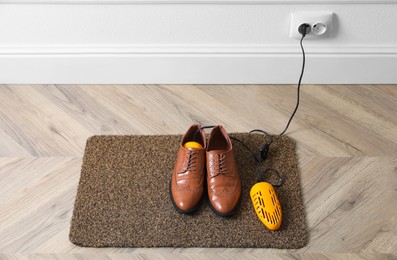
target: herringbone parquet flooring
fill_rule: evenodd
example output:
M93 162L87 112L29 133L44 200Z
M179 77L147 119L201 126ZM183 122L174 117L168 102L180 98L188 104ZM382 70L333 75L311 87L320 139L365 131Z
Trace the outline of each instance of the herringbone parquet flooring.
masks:
M296 86L288 85L0 85L0 258L11 259L15 257L47 259L59 258L82 259L106 259L113 257L145 259L149 258L162 259L259 259L396 259L397 247L397 86L387 85L303 85L301 106L287 134L296 140L301 172L302 186L310 236L310 243L300 250L197 248L186 249L162 248L105 248L101 249L81 248L70 243L68 239L69 228L85 143L89 136L97 134L170 134L183 133L194 121L204 124L223 124L229 132L246 131L259 127L276 135L283 129L295 104Z

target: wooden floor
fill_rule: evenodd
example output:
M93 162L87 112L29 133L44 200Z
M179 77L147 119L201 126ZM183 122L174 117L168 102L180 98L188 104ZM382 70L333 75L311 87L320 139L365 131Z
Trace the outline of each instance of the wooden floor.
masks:
M397 86L387 85L306 85L302 87L301 106L287 134L296 140L301 172L302 186L310 236L309 244L300 250L197 248L110 248L98 249L77 247L68 241L68 233L86 138L96 134L170 134L183 133L192 123L221 124L230 132L260 128L277 135L282 131L295 105L296 86L289 85L9 85L0 85L0 258L11 259L32 256L42 259L61 257L84 259L104 259L117 256L125 258L186 259L210 258L223 259L256 259L260 258L279 259L397 259Z

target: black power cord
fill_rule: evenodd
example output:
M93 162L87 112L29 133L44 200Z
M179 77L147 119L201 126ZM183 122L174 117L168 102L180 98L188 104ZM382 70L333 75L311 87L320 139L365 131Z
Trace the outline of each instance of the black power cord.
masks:
M272 142L272 137L268 133L264 131L259 129L255 129L250 132L250 134L254 132L260 132L267 137L267 141L262 144L259 150L259 156L257 157L253 154L256 162L259 163L259 181L264 181L264 177L267 173L271 173L276 174L279 180L278 184L272 184L273 186L278 187L282 186L284 180L281 174L276 170L272 168L268 168L265 170L261 170L261 165L267 158L268 153ZM300 45L302 52L303 60L301 72L298 83L297 92L297 100L295 108L289 119L285 129L281 132L280 136L284 134L287 130L290 124L298 109L300 100L300 91L302 78L304 73L305 63L305 53L302 42L307 33L310 31L310 25L305 23L299 26L298 31L302 36L300 40ZM244 147L252 153L248 146L236 138L232 138L238 141L243 144Z
M299 32L302 36L300 42L300 46L302 51L303 59L302 67L301 72L298 83L297 92L297 100L295 108L289 119L289 120L285 128L280 134L281 135L283 135L287 130L291 122L297 111L299 106L300 98L301 81L304 73L305 63L305 53L302 42L304 38L309 31L310 29L310 25L305 23L303 24L301 24L298 29Z
M266 141L260 145L258 156L255 151L254 153L249 146L239 139L235 137L229 136L230 138L231 139L236 141L242 145L248 151L249 151L256 162L258 166L258 171L259 177L257 181L260 182L264 182L265 180L265 175L270 174L274 174L278 177L278 182L276 183L270 183L275 187L279 187L283 185L284 181L284 180L281 174L275 169L271 167L268 168L264 170L262 168L263 163L264 163L267 158L269 151L271 143L272 145L273 140L272 136L266 132L260 129L255 129L251 131L250 130L249 134L257 133L262 134L265 138L266 136Z
M254 159L258 164L259 177L258 181L264 181L264 177L267 173L271 173L275 174L278 178L278 183L272 185L276 187L282 186L284 180L281 174L276 170L272 168L267 168L266 170L262 170L261 165L267 158L268 153L273 140L271 135L264 131L260 129L255 129L249 132L250 135L255 132L263 134L267 139L260 147L258 156L242 141L234 137L230 137L231 139L236 141L243 145L243 147L249 151L252 155ZM301 72L298 83L297 92L297 100L295 108L289 119L289 120L285 128L281 133L280 136L284 134L287 130L290 124L298 109L300 100L300 95L301 81L303 76L305 65L305 53L302 42L304 38L310 29L310 25L305 23L299 26L298 31L302 36L300 40L300 46L302 51L303 59L302 67ZM195 140L197 135L200 130L208 128L212 128L215 126L205 126L198 129L194 134L193 140Z

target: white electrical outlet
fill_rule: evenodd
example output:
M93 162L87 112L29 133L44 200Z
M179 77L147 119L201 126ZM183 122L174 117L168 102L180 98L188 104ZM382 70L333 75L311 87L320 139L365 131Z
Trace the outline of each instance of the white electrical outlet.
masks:
M298 32L298 28L301 24L306 23L310 25L310 32L305 36L321 36L329 34L332 29L333 13L331 12L324 12L321 11L317 12L297 12L291 13L291 19L290 32L289 37L299 39L303 36Z

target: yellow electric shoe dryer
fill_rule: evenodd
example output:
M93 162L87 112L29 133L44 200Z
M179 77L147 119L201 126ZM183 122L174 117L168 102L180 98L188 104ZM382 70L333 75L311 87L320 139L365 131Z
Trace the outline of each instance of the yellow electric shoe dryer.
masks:
M277 170L270 168L262 170L260 165L267 159L267 156L270 149L270 145L272 144L272 136L263 130L255 129L250 132L250 134L256 132L261 133L267 137L267 141L261 145L259 152L259 157L254 156L254 158L259 164L259 178L258 182L252 187L250 191L250 195L253 205L255 212L262 223L270 230L274 231L279 229L281 225L282 221L282 213L281 206L276 193L274 187L280 187L283 183L283 179ZM269 174L274 173L278 178L278 183L273 185L268 182L265 182L264 179L265 175Z
M261 181L253 186L250 191L250 195L253 205L255 211L258 217L263 224L270 230L274 231L279 229L281 225L282 221L282 213L281 206L279 201L275 190L271 184L267 182ZM268 169L262 173L270 172L274 172L279 177L280 183L274 186L282 186L282 179L278 172L272 169Z

